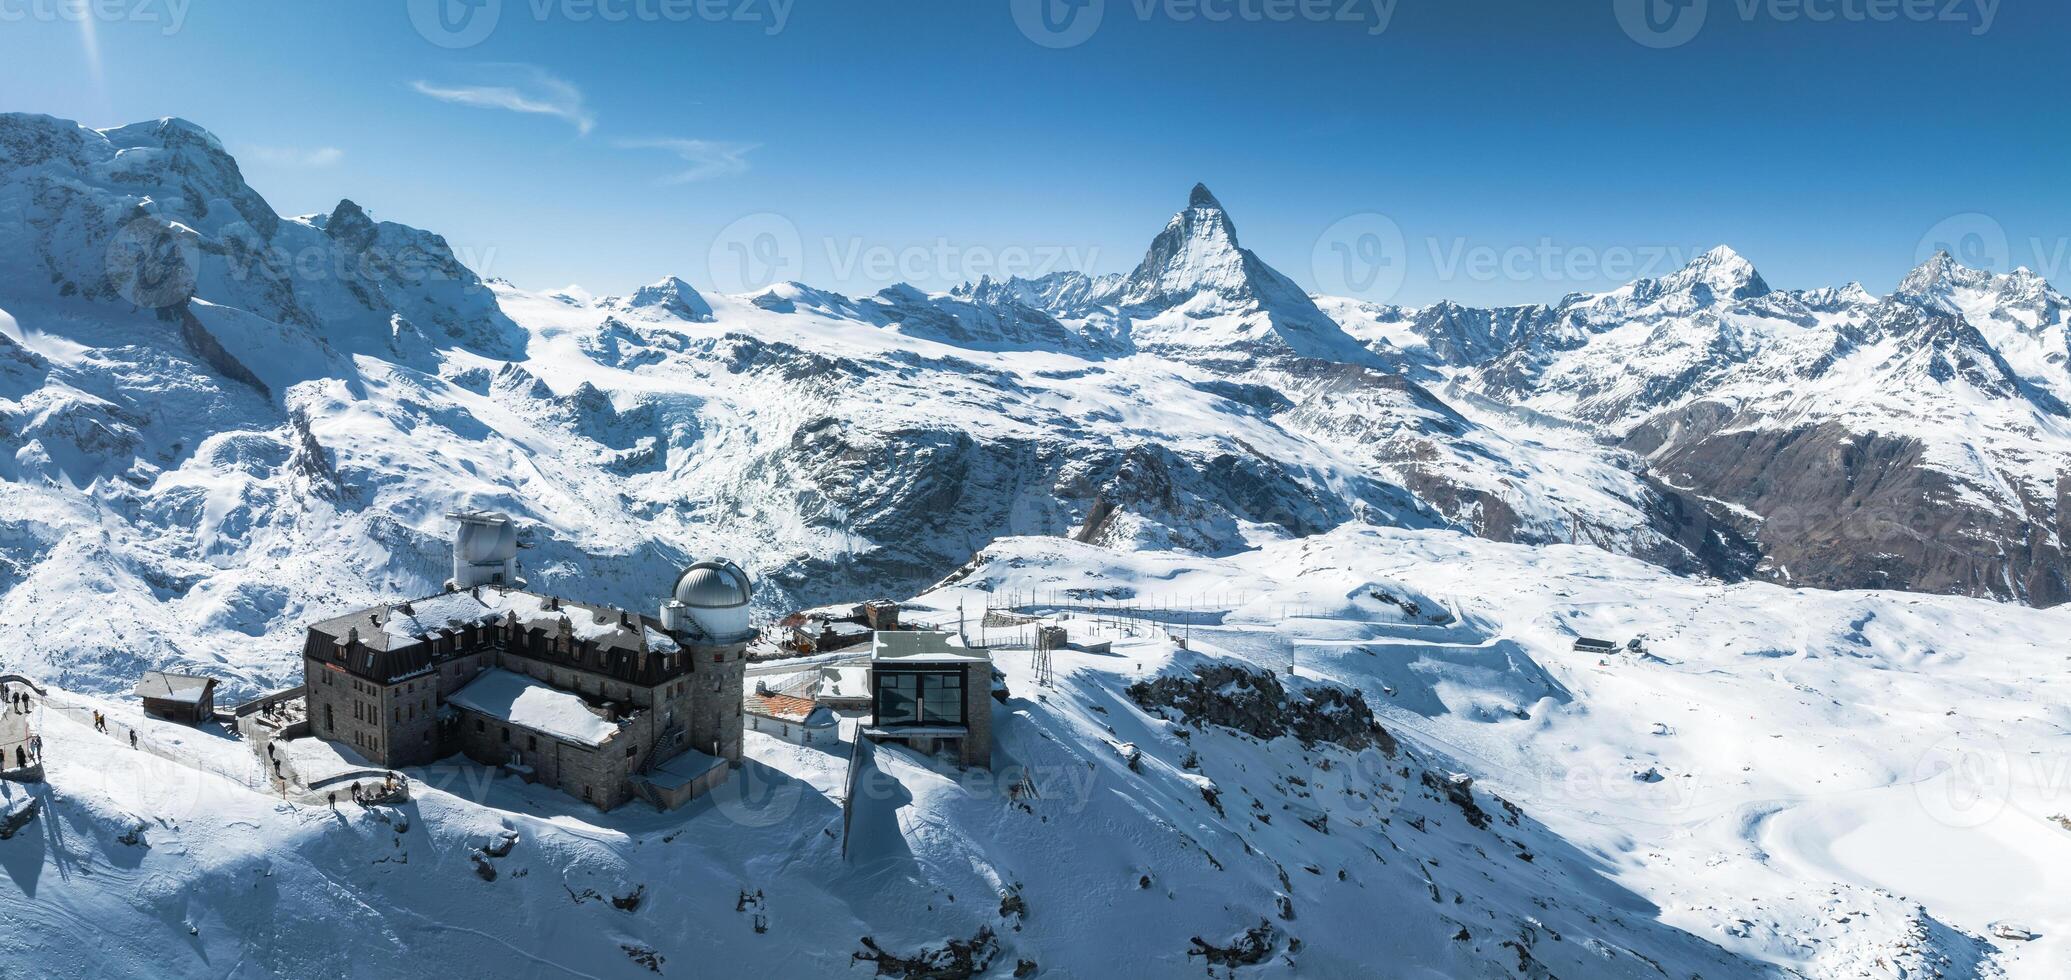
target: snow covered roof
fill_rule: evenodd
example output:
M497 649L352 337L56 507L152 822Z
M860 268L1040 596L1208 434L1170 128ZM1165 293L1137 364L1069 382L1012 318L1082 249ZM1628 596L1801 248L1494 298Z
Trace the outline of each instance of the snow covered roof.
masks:
M608 647L637 650L674 650L675 645L654 621L645 616L610 607L511 589L485 587L370 607L312 625L311 629L340 640L357 628L360 643L376 650L395 649L470 625L492 623L513 615L524 627L557 630L565 619L575 638Z
M664 789L674 789L690 783L714 769L725 764L724 760L694 749L687 749L682 753L654 766L649 772L637 777Z
M198 704L217 683L216 679L200 676L146 670L135 685L135 695L142 699L180 701Z
M505 670L493 668L484 671L471 682L448 697L447 702L529 730L586 746L597 747L618 734L621 726L604 719L589 710L583 699L531 677Z
M661 677L644 677L661 669L652 658L640 658L639 653L677 653L681 647L656 619L618 609L500 587L480 587L363 609L311 625L310 633L328 642L310 644L311 656L328 657L329 647L357 640L364 652L342 663L351 671L387 681L430 668L435 658L425 647L425 640L475 627L496 627L515 620L520 628L553 637L565 631L573 640L606 656L604 671L632 683L660 682Z
M877 631L873 637L872 659L876 661L894 661L904 663L953 663L990 662L989 654L984 651L953 645L951 633L932 631Z
M841 664L825 666L822 670L822 680L817 692L818 699L866 700L870 697L868 664Z

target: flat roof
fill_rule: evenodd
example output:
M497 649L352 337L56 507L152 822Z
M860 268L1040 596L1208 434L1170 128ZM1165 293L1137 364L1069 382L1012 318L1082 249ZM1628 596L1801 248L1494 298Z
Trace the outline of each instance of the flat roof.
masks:
M620 726L591 712L582 698L531 677L498 668L483 671L473 680L446 698L447 703L471 710L522 728L590 747L600 746L620 732Z
M955 663L990 662L989 651L953 645L953 634L940 631L878 631L873 634L872 660L905 663Z
M634 777L664 789L675 789L685 785L719 767L726 765L724 760L694 749L686 749L681 753L652 767L649 772Z

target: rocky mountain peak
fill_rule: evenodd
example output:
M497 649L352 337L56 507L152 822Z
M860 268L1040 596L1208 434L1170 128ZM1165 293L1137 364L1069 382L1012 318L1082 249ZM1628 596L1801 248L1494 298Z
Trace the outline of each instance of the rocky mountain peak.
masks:
M692 285L672 274L655 283L640 288L619 304L627 310L660 312L695 322L707 322L713 319L713 311L708 301Z
M330 215L318 222L318 226L332 239L353 252L363 252L378 236L378 229L374 221L359 205L348 199L342 199Z
M1896 291L1900 296L1925 297L1934 295L1953 285L1966 285L1978 278L1978 274L1957 262L1947 250L1939 249L1903 277Z
M1195 185L1186 209L1176 214L1154 240L1141 263L1126 279L1121 300L1127 305L1166 305L1184 300L1201 291L1208 290L1228 299L1241 300L1255 296L1252 264L1263 267L1239 246L1235 226L1205 185Z
M1666 292L1700 294L1696 298L1717 301L1728 301L1758 298L1772 291L1750 262L1728 246L1720 245L1700 255L1681 269L1663 278L1661 284Z

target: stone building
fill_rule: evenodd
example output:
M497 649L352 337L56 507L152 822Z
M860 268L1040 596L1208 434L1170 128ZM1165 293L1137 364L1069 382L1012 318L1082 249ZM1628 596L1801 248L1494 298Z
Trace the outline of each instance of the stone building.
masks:
M455 556L456 577L442 594L359 610L309 626L303 650L310 734L346 745L368 760L390 767L421 765L459 752L476 761L554 787L605 809L638 797L664 808L675 807L722 782L741 757L744 653L755 634L748 617L753 585L744 571L729 561L699 562L683 572L656 617L524 591L513 581L515 538L493 527L492 515L466 515Z

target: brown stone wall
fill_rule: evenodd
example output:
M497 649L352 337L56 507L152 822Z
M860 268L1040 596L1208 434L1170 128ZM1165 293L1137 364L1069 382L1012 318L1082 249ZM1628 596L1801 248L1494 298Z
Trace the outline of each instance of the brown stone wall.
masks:
M379 722L382 688L320 661L305 658L305 674L312 734L317 737L335 741L377 764L388 765L385 731Z

